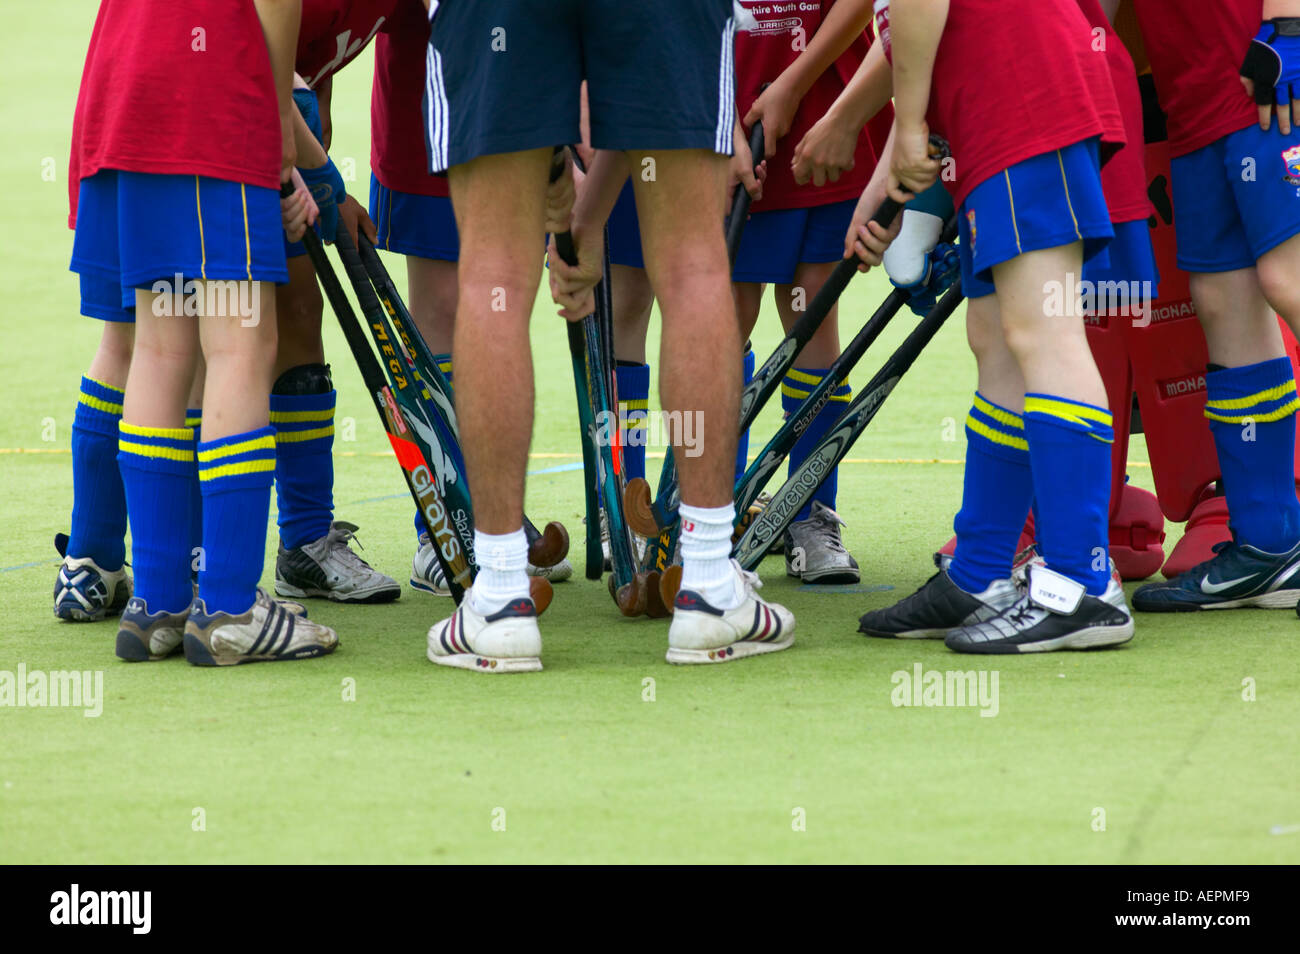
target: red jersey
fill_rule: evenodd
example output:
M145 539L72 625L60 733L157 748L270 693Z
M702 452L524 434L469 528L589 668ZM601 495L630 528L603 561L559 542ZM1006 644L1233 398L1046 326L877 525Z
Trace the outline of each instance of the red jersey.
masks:
M1098 0L1078 0L1092 31L1093 47L1104 51L1124 128L1125 144L1103 168L1101 176L1103 189L1112 222L1121 223L1147 218L1152 211L1146 189L1145 144L1142 103L1134 63L1125 46L1102 9Z
M431 175L423 132L422 101L425 87L429 26L422 0L399 0L398 5L375 40L375 72L372 89L371 128L372 132L371 169L380 183L393 191L446 198L450 194L447 177Z
M1092 50L1090 28L1075 0L951 0L947 22L936 55L927 120L932 132L945 137L951 148L953 181L944 181L958 207L975 187L992 176L1023 161L1090 138L1101 137L1103 161L1124 143L1124 129L1106 61ZM876 0L877 26L883 37L888 27L889 0Z
M74 227L80 180L105 169L156 174L199 175L278 190L281 155L278 103L266 41L252 0L102 0L88 49L73 124L69 173L70 227Z
M1191 3L1180 0L1133 0L1160 101L1166 116L1171 157L1186 155L1259 121L1256 106L1239 81L1239 70L1251 41L1262 24L1263 0L1201 0Z
M351 62L369 43L393 12L400 0L303 0L301 23L295 61L295 71L313 88L321 81Z
M819 118L824 115L847 85L865 56L872 38L865 31L814 83L799 105L789 132L779 142L775 155L770 161L762 199L752 205L752 212L814 207L859 197L873 173L877 158L866 129L859 133L854 168L843 175L838 182L828 182L821 187L796 184L792 169L795 148ZM758 97L763 85L776 79L805 49L836 0L739 0L758 22L756 30L737 30L734 48L738 114L743 117Z

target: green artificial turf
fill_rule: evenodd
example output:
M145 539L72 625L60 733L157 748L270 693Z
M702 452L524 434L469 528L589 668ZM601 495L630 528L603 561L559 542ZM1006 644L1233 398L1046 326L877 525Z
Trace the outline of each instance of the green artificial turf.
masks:
M406 590L399 603L375 608L312 604L312 616L338 628L342 647L329 659L217 671L191 668L181 659L131 666L113 658L114 624L62 625L51 616L55 532L66 530L71 499L69 433L79 378L97 342L96 322L77 316L77 288L68 261L66 161L72 110L95 3L54 0L13 10L0 61L0 123L10 136L0 154L3 235L0 373L0 671L102 670L103 713L94 719L72 708L0 708L0 861L7 862L940 862L1295 862L1300 855L1300 671L1294 613L1255 611L1139 618L1136 640L1119 651L993 659L952 655L939 644L867 640L855 634L857 615L909 593L933 571L928 555L947 538L960 497L964 415L975 380L958 315L895 391L840 473L846 543L863 565L861 586L816 590L786 579L779 559L764 564L765 595L789 605L799 620L794 649L721 667L675 668L664 664L667 623L621 619L603 585L581 580L582 494L579 461L572 381L561 320L540 296L533 326L538 399L527 507L534 519L566 522L579 568L543 619L545 672L498 679L436 668L424 659L425 631L451 604ZM339 390L335 513L360 525L367 560L405 581L413 546L410 502L341 337L327 315L327 347ZM923 669L997 672L999 710L894 706L892 673ZM367 192L369 54L335 82L335 159L352 160L358 197ZM843 327L853 330L885 292L876 273L853 283L843 302ZM906 312L852 377L858 388L914 321ZM754 339L761 360L779 338L770 307ZM1152 486L1140 437L1132 449L1134 483ZM756 428L755 451L779 420L775 401ZM268 531L268 584L275 539Z

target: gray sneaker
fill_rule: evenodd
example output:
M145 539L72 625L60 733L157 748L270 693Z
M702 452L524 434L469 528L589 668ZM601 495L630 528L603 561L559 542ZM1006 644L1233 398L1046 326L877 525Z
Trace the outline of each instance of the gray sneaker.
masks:
M377 571L351 549L350 542L355 539L356 525L342 521L334 521L325 536L311 543L291 549L280 546L277 558L275 591L279 595L298 599L316 597L347 603L384 603L398 599L402 589L394 579Z
M260 661L277 661L310 658L332 653L338 645L338 637L334 630L297 615L294 604L280 603L259 587L252 607L243 614L209 613L202 599L195 599L186 622L183 642L186 658L191 664L201 666L227 666Z
M860 581L859 565L843 546L840 529L845 523L834 510L817 500L813 505L808 519L791 524L785 537L786 574L810 584L851 584Z

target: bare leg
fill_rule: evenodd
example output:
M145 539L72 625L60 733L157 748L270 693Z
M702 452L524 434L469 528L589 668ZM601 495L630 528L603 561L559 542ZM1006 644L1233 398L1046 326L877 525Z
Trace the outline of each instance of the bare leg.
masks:
M1218 273L1195 273L1190 276L1190 289L1206 339L1210 362L1232 368L1254 364L1280 357L1284 354L1280 329L1261 286L1260 275L1255 268ZM1292 313L1300 318L1300 308Z
M721 355L740 354L741 340L729 283L726 250L718 223L723 220L727 167L726 158L700 150L681 150L630 155L635 168L648 156L654 159L657 175L654 183L633 177L648 274L658 297L663 320L660 381L663 406L668 413L698 420L699 454L684 452L677 455L682 501L687 505L704 508L722 507L731 504L741 376L739 362L718 360Z
M290 283L275 288L275 314L278 330L278 346L272 381L287 370L307 364L324 364L324 355L321 334L323 310L323 300L309 256L299 256L288 260Z
M410 315L433 354L451 353L458 298L458 270L456 262L428 259L415 256L406 256Z
M153 293L139 288L136 293L136 325L134 354L126 383L123 420L131 424L145 427L180 428L184 426L186 403L192 386L199 349L199 322L188 317L159 317L152 312Z
M806 308L838 263L801 263L796 268L793 285L779 285L776 290L776 303L783 327L787 334L804 312L794 308L798 297ZM838 328L838 305L829 312L814 335L801 351L798 361L801 366L815 368L828 368L840 354L840 342Z
M127 322L103 322L101 337L98 347L87 372L87 377L118 389L124 389L128 374L135 338L135 324Z
M273 284L262 282L257 292L261 310L255 323L246 323L238 317L204 317L199 324L202 353L207 365L203 402L203 440L207 442L269 426L269 398L276 362L277 344L276 297ZM188 380L182 395L182 417L184 395L188 393Z
M544 200L551 150L541 149L524 152L484 156L450 170L450 184L460 237L459 295L454 337L457 383L457 410L469 481L474 493L476 531L494 535L510 534L522 528L524 482L532 428L534 395L529 321L542 271L540 240L544 227Z
M969 346L976 359L978 375L977 388L983 396L997 405L1018 414L1022 414L1026 389L1019 364L1007 344L1003 331L996 294L967 301L967 334Z
M1046 393L1103 408L1107 407L1106 393L1089 348L1078 302L1066 316L1050 317L1045 312L1046 287L1063 276L1080 274L1082 266L1082 243L1026 253L993 268L1005 340L1021 369L1028 391Z

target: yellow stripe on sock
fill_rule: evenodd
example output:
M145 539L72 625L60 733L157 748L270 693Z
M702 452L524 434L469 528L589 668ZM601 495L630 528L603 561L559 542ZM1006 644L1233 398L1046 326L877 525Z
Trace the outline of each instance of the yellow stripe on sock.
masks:
M1241 424L1248 422L1253 422L1258 424L1274 422L1285 418L1295 413L1300 407L1300 399L1294 399L1269 413L1259 415L1248 413L1233 415L1221 414L1207 405L1204 413L1206 418L1212 420L1224 423Z
M120 403L112 403L91 395L81 392L79 400L80 403L94 410L120 417L123 412L123 405Z
M1023 451L1028 452L1029 447L1026 439L1009 435L990 427L972 415L968 415L966 426L972 431L993 443Z
M628 413L640 411L643 412L648 412L648 399L632 399L619 402L621 409Z
M200 426L202 421L201 416L192 416L194 417L187 416L185 420L186 426L191 428Z
M1212 407L1219 411L1241 410L1260 404L1270 403L1287 395L1296 393L1296 383L1293 379L1284 383L1241 398L1215 400L1207 402L1207 408Z
M288 411L270 411L270 419L271 423L294 423L332 420L336 411L332 408L320 410Z
M1025 398L1025 415L1032 413L1043 414L1060 418L1078 424L1100 423L1109 426L1113 426L1113 419L1110 412L1070 402L1046 398L1030 397Z
M1024 429L1023 420L1021 416L992 404L977 393L973 400L974 407L986 416L994 420L1005 427L1020 431Z
M452 361L449 360L445 361L441 361L437 364L439 369L444 375L450 373L452 369Z
M810 392L806 390L798 390L788 384L782 384L782 393L783 397L790 397L800 399L805 399L809 396Z
M161 459L188 462L195 460L195 451L191 448L180 448L131 442L119 440L119 451L144 458Z
M275 440L271 434L260 437L199 451L198 458L200 462L206 462L260 450L274 452Z
M206 468L200 468L199 473L201 481L207 481L225 477L275 471L275 463L274 459L258 459Z
M121 434L136 437L145 437L158 439L179 440L193 440L193 431L190 427L172 428L161 428L136 425L124 421L119 424Z
M785 374L786 379L808 384L815 385L821 382L822 376L807 373L791 367Z
M293 443L309 441L332 436L334 432L333 425L323 428L300 431L286 431L277 433L275 437L276 443Z

